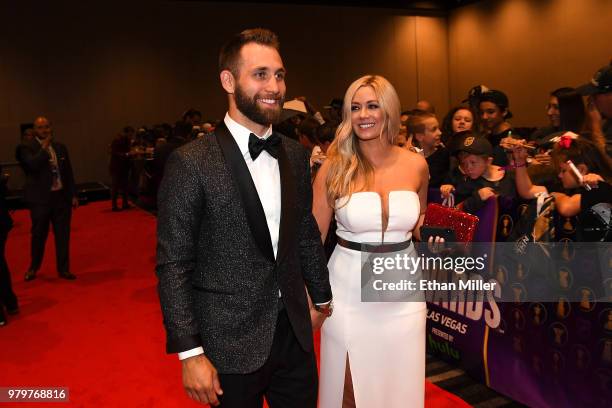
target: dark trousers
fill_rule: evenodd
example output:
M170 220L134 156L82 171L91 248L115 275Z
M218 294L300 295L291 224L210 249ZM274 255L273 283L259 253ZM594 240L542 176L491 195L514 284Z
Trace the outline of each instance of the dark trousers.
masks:
M128 205L128 196L129 174L129 169L126 173L126 171L114 173L112 175L111 195L112 205L113 208L117 208L117 201L121 193L122 199L122 205L125 209Z
M218 397L223 408L262 408L264 395L271 408L316 408L317 402L318 376L314 351L306 352L301 348L294 333L285 310L281 310L279 314L270 355L264 366L253 373L247 374L220 374L219 378L224 394Z
M17 298L13 291L10 273L5 255L5 248L9 230L8 229L0 228L0 314L3 314L1 309L4 305L8 310L17 309L18 305Z
M45 246L49 230L49 224L52 224L55 240L57 273L65 273L69 272L69 251L70 229L71 216L72 210L71 203L67 201L61 192L52 192L50 201L47 205L34 204L30 204L30 212L32 224L31 235L31 262L30 269L34 271L39 271L43 259Z

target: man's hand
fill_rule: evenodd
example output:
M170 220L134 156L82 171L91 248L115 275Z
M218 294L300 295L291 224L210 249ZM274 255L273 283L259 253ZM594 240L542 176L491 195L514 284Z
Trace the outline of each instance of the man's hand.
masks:
M182 374L184 387L189 397L194 400L203 404L209 404L213 406L218 406L219 402L217 395L223 395L218 376L217 371L210 361L203 354L182 360Z
M77 197L73 197L72 200L72 205L73 209L74 209L78 208L79 204L78 198Z
M52 138L49 136L41 141L41 145L42 149L43 149L47 150L49 147L52 141Z
M314 304L311 299L307 291L306 290L308 304L310 315L312 328L313 332L320 329L324 321L327 317L326 315L316 310Z

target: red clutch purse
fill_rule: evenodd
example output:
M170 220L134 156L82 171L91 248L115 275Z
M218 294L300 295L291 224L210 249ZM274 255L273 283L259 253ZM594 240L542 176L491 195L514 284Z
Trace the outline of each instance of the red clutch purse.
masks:
M454 230L457 241L465 243L473 241L476 229L479 219L477 216L464 212L455 208L449 207L436 203L430 203L427 207L423 224L426 226L450 228Z

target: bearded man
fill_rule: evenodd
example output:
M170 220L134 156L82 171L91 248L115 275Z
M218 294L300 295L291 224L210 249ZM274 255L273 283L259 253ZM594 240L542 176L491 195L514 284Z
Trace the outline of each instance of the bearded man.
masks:
M317 407L317 373L312 334L331 313L331 292L325 258L317 225L311 213L312 194L309 170L309 155L297 142L273 132L272 125L280 118L286 89L284 68L276 35L266 29L251 29L234 36L221 50L219 64L221 85L228 95L229 108L223 122L213 133L176 150L169 159L159 193L157 269L159 293L167 336L167 353L178 353L183 372L183 384L188 396L199 402L226 407L261 407L265 398L271 407ZM313 304L310 308L304 285Z

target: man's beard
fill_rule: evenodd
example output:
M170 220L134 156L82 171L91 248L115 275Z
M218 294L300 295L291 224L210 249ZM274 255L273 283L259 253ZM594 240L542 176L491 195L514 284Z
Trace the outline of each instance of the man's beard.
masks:
M257 105L257 101L260 97L256 94L252 99L247 94L243 92L241 88L237 86L234 93L236 105L238 109L241 113L252 121L261 125L267 126L278 123L282 112L283 97L279 95L267 97L270 99L278 99L278 104L277 109L264 109Z

